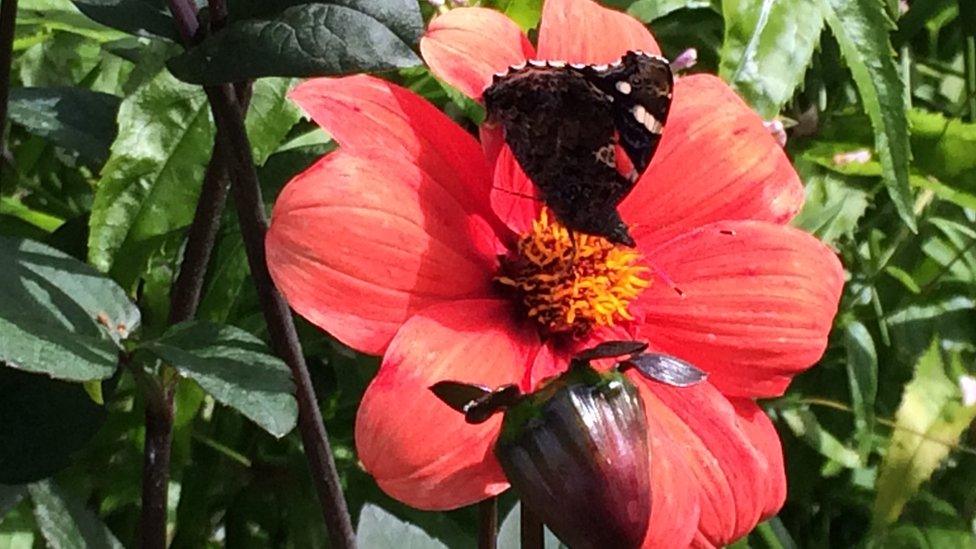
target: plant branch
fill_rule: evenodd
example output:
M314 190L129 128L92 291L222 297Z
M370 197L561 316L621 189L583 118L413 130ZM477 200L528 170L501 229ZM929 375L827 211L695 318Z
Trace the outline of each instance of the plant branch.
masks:
M243 112L231 84L205 87L217 128L217 141L226 153L224 157L232 183L232 188L251 274L267 324L272 347L290 368L294 379L299 410L298 425L332 546L338 548L355 548L355 537L339 480L331 447L292 317L287 304L272 282L265 258L264 241L268 225L258 180L243 118ZM189 0L168 0L172 15L186 46L192 43L196 33L196 18L189 15L195 12Z
M520 545L521 549L544 549L544 525L540 518L523 502L521 503L520 528Z
M479 503L478 507L479 521L478 544L478 549L495 549L497 542L498 520L498 501L497 497L491 497Z
M339 480L331 448L291 314L287 304L272 282L266 263L264 245L267 223L260 187L243 121L242 113L230 85L205 87L217 126L218 139L230 153L227 159L232 180L234 196L251 273L267 323L272 346L290 368L296 385L296 396L299 406L299 429L333 547L343 548L355 547L354 534Z
M5 145L4 141L9 92L11 81L12 49L14 37L17 6L17 0L0 0L0 166L3 162L5 157Z

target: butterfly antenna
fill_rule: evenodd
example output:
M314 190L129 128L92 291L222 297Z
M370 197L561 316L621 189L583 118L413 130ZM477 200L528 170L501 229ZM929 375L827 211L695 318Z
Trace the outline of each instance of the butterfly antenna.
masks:
M685 292L675 283L667 273L653 262L648 260L648 262L655 275L666 284L681 297L685 297Z
M540 198L534 195L531 195L508 189L496 186L492 186L492 190L498 190L506 193L515 196L532 200L538 202L543 202Z

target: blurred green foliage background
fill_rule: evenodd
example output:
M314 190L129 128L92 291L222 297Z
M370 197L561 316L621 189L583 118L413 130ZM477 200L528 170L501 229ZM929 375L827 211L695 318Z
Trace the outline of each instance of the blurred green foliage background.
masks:
M609 3L648 23L669 58L696 47L699 71L718 73L765 118L781 120L789 137L787 149L806 185L807 203L795 223L837 249L849 274L839 313L822 363L797 379L785 397L764 403L783 439L790 493L786 507L735 547L976 547L976 406L964 390L976 364L976 2L940 0L613 0ZM112 277L142 312L139 336L157 356L196 344L165 331L171 285L213 140L213 125L202 89L172 77L165 62L180 53L162 1L148 0L19 0L8 133L0 194L0 236L35 239ZM132 375L110 364L103 376L41 368L35 373L0 369L0 548L133 545L138 518L143 435L143 398ZM228 386L211 382L205 361L188 367L178 385L169 520L174 547L319 547L328 544L297 432L276 439L294 425L294 410L278 399L275 417L257 414ZM425 514L392 501L357 465L351 432L357 405L379 362L343 347L306 323L300 331L362 546L472 547L477 527L475 509ZM242 78L258 77L247 122L268 204L288 179L335 146L283 97L298 75L288 56L265 63L241 62ZM267 336L248 270L235 213L225 213L198 318L223 326L213 339L228 344ZM421 94L472 130L483 115L479 108L417 66L383 74ZM388 30L369 29L379 40L416 39L415 21L430 19L436 8L404 0ZM273 20L304 2L230 1L231 21ZM541 0L484 0L529 29L538 22ZM40 438L47 459L24 464L23 439ZM354 58L363 71L401 65L400 60ZM185 58L169 65L185 79L203 78ZM515 547L515 523L505 523L501 545ZM515 500L508 494L501 499L503 518ZM266 357L272 373L281 365Z

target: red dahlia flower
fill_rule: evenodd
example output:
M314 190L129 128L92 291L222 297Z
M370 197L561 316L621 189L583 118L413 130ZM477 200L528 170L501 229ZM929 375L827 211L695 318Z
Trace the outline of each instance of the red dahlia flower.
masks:
M598 238L578 234L574 252L567 233L536 202L519 196L532 189L494 128L482 128L482 144L430 104L406 89L369 76L311 79L290 95L341 147L292 180L278 198L266 244L270 273L296 311L346 344L365 353L384 355L381 369L366 392L357 417L356 442L360 460L388 494L423 510L466 506L509 487L492 451L502 417L472 426L426 389L436 381L451 380L494 386L512 383L529 392L543 379L563 371L571 354L606 339L642 339L656 351L680 357L709 372L708 382L683 390L631 375L645 402L651 457L652 511L645 546L722 545L741 536L782 507L786 490L781 448L774 426L751 399L781 395L793 377L821 357L841 292L843 271L835 255L814 237L786 225L802 205L803 190L795 170L761 121L724 83L710 75L679 77L663 139L649 169L620 207L638 247L618 247ZM476 99L495 73L529 58L605 64L629 50L660 51L651 35L638 21L585 0L547 0L536 49L514 23L498 12L480 8L455 8L432 21L420 48L433 73Z

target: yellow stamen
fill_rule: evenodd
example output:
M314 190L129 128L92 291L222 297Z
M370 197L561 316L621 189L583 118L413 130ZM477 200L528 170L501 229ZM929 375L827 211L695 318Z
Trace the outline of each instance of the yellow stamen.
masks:
M536 319L548 334L565 333L583 335L595 326L613 326L621 321L634 320L628 306L650 284L649 269L639 263L641 258L638 250L616 245L603 238L574 232L572 241L569 231L554 219L550 220L548 211L544 208L539 218L533 222L531 229L519 238L517 252L502 260L502 272L495 280L502 285L513 289L521 299L529 317Z

